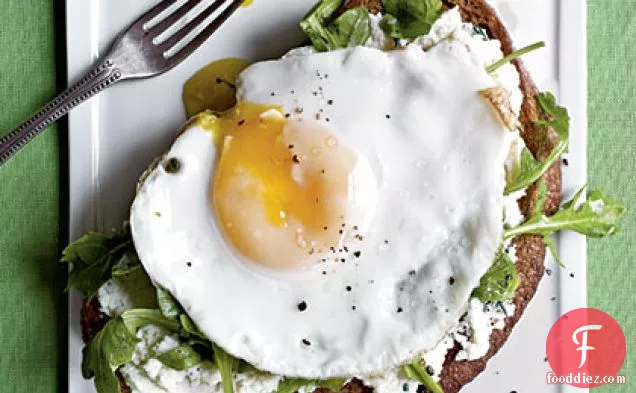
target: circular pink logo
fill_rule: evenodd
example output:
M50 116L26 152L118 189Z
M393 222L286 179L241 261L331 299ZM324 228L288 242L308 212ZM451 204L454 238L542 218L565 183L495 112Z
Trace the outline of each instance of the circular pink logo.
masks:
M581 308L570 311L559 318L552 327L547 337L546 350L548 361L558 381L575 387L590 388L600 386L610 381L617 375L623 364L626 354L626 342L624 334L620 326L611 316L604 312L593 308Z

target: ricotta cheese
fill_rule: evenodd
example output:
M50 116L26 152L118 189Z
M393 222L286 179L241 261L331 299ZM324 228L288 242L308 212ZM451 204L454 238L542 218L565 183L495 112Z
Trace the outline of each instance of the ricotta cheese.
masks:
M456 341L463 347L456 356L456 360L473 360L481 358L486 355L490 347L490 336L493 330L498 329L503 329L505 326L505 318L513 314L516 306L511 302L484 303L473 297L470 302L468 310L462 321L457 325L452 334Z
M223 393L223 388L220 373L211 362L205 361L199 365L183 371L174 370L163 365L156 357L177 347L179 343L175 337L160 327L153 325L148 325L139 330L137 336L141 340L137 345L133 354L133 361L125 365L121 369L122 374L133 393ZM235 393L272 393L276 388L281 378L273 375L251 372L247 373L235 373Z

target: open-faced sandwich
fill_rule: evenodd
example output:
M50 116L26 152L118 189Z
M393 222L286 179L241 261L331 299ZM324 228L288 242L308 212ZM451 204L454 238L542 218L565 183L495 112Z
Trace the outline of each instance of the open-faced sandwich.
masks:
M126 227L112 236L89 233L66 248L62 262L72 263L69 284L87 297L82 317L85 344L82 373L94 380L98 393L139 392L281 393L306 392L456 392L476 377L504 343L532 298L543 275L546 248L555 251L550 235L562 229L597 237L613 234L624 207L596 192L579 194L561 206L561 155L567 151L569 116L550 93L538 91L518 57L541 43L516 51L500 20L484 0L353 0L322 0L300 22L311 43L292 50L282 58L253 64L233 77L217 78L232 94L226 111L205 111L193 116L183 127L169 151L142 176ZM188 113L194 114L207 106L189 100Z

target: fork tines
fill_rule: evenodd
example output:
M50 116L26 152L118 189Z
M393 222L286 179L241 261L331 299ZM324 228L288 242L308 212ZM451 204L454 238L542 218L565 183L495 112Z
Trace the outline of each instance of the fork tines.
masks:
M143 16L140 20L145 33L163 54L165 58L178 63L191 53L197 48L228 19L244 0L185 0L164 0Z

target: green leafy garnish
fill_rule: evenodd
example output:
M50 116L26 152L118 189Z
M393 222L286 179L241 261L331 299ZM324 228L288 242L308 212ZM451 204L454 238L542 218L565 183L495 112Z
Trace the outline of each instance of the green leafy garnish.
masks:
M166 352L160 354L157 358L159 361L168 367L180 371L189 369L201 363L202 359L201 355L190 346L185 344Z
M504 230L504 239L509 239L524 234L529 234L541 236L558 263L563 266L555 252L556 248L551 238L556 231L569 230L591 237L599 238L619 233L620 231L616 224L625 212L625 207L620 203L605 197L600 190L593 191L588 196L586 201L579 202L584 192L585 187L578 191L573 199L564 204L560 211L551 216L545 216L542 211L547 193L545 182L541 181L539 189L539 195L537 199L535 211L531 217L521 225Z
M479 286L474 289L472 296L478 298L482 303L490 302L512 300L515 296L515 292L520 282L520 278L515 265L507 253L499 250L492 265L481 279Z
M161 312L165 317L177 320L183 311L180 305L169 292L162 288L156 286L157 299L157 303Z
M345 12L334 20L330 19L342 4L342 0L322 0L311 9L299 23L302 29L312 42L313 47L319 51L326 51L355 46L364 44L368 39L371 34L370 20L369 15L367 10L361 7L351 9Z
M227 353L224 349L217 345L212 343L214 353L215 363L220 373L224 393L234 393L234 388L233 375L240 363L240 360Z
M495 71L504 65L510 62L523 55L543 47L545 47L545 42L541 41L525 47L515 51L494 63L486 67L486 72L491 73Z
M128 230L124 229L121 233L117 233L109 237L96 233L88 233L65 248L60 262L71 264L73 268L69 275L68 284L68 289L75 289L83 293L89 300L93 298L101 286L114 276L128 275L141 267Z
M416 360L411 363L405 364L401 366L401 370L405 375L409 379L417 382L423 385L432 393L444 393L441 387L426 370L426 368L421 362Z
M83 377L87 379L94 378L94 382L96 389L99 393L120 393L120 384L115 372L119 366L131 361L134 349L139 340L128 329L120 316L109 321L104 327L83 350L82 371Z
M386 14L381 21L380 26L386 34L397 39L412 39L427 34L430 30L434 22L438 19L442 12L442 0L384 0L382 1Z
M180 330L180 324L173 320L164 317L159 310L153 309L133 309L125 312L120 316L128 329L135 334L142 327L151 324L157 325L177 334Z
M97 393L120 393L120 384L115 372L122 365L131 361L133 352L139 340L136 335L139 328L149 324L156 324L167 328L171 330L178 329L178 324L165 318L156 310L137 309L128 311L110 320L83 349L82 372L83 377L88 379L93 378Z
M564 153L568 151L568 146L570 119L567 109L558 105L555 98L551 92L542 92L536 98L537 102L547 120L536 120L535 124L553 128L557 134L557 142L547 158L542 161L537 160L527 148L523 149L520 159L520 165L512 179L506 186L504 191L505 195L525 188L540 178L543 173Z
M336 378L325 380L317 380L298 378L283 378L279 383L275 393L294 393L304 387L318 387L327 389L333 391L339 391L346 382L346 379Z

